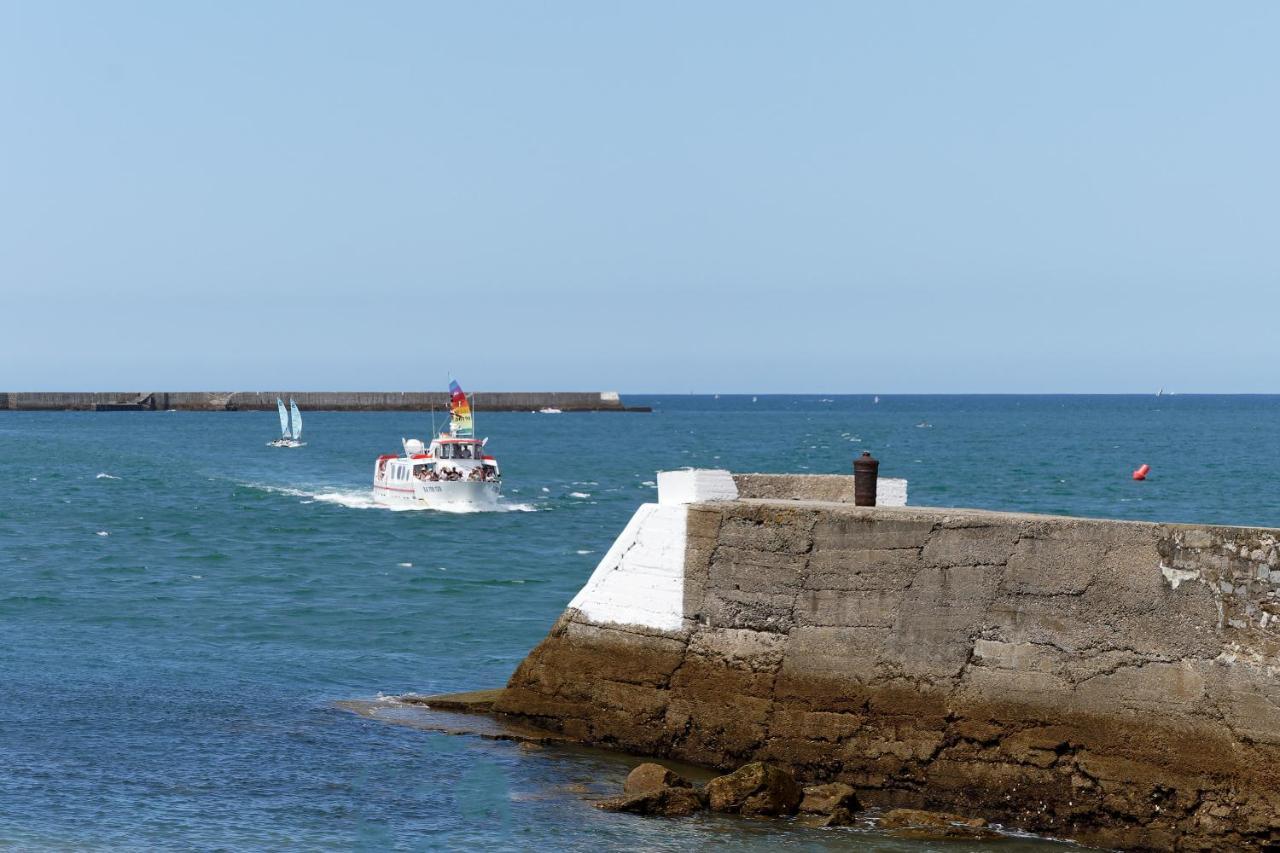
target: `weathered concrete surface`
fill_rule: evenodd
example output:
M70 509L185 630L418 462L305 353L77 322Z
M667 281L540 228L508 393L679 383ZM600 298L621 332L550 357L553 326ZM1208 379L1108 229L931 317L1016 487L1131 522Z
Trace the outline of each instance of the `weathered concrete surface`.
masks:
M847 781L865 805L953 811L1108 846L1159 849L1259 849L1280 844L1280 605L1280 531L1164 525L942 509L864 508L833 502L748 499L693 505L687 510L683 624L674 631L591 622L571 608L520 666L493 707L498 711L586 742L728 769L756 759L784 765L807 783Z
M732 475L741 498L788 500L810 500L849 503L855 502L855 483L853 475L817 475L748 473ZM903 506L907 504L907 480L881 476L877 483L877 503L881 506Z
M445 411L448 407L448 394L440 392L290 392L286 391L238 392L135 392L0 392L1 408L11 410L193 410L198 411L275 410L277 397L287 400L291 397L305 410L350 411ZM567 411L649 411L647 407L625 407L616 392L478 392L473 395L475 406L482 411L535 411L547 406Z

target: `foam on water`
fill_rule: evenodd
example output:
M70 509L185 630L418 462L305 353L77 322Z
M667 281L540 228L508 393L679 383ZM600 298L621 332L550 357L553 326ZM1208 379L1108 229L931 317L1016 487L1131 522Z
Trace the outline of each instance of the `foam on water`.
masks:
M413 505L388 505L375 501L372 490L334 489L319 491L257 483L240 483L239 485L272 493L304 498L300 503L307 504L320 502L352 509L369 509L396 512L441 512L455 514L521 512L536 512L537 508L531 504L502 502L495 506L483 507L457 506L441 506L433 507Z
M119 480L122 478L115 476L103 472L96 475L95 479L100 479Z

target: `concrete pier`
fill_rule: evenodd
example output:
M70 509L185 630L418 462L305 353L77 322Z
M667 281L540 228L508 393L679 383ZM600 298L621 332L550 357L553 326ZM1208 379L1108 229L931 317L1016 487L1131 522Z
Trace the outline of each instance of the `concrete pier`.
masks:
M302 409L310 411L445 411L450 400L445 392L324 391L292 391L213 392L209 391L133 392L0 392L0 410L23 411L240 411L275 410L277 397L286 400L293 398ZM609 412L650 412L649 407L626 407L617 392L477 392L472 395L474 405L481 411L536 411L543 408L556 408L566 412L604 411Z
M749 761L777 762L806 782L845 781L865 805L947 810L1106 847L1167 850L1280 849L1280 530L1144 523L904 506L906 487L881 479L880 507L852 506L852 478L768 476L689 471L659 475L659 503L643 505L544 641L525 658L494 705L495 712L592 744L730 769Z

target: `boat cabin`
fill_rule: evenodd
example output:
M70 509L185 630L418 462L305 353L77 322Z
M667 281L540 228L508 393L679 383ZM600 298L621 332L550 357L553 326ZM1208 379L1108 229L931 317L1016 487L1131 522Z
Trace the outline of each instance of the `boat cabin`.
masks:
M408 486L415 480L432 482L465 480L491 482L500 480L500 470L495 457L484 454L484 440L469 438L456 438L446 433L432 441L428 450L419 439L411 439L404 442L406 452L404 456L390 455L379 457L375 474L375 483L384 483L390 488Z
M430 453L434 458L442 460L480 460L486 458L492 459L494 457L484 457L484 441L470 438L441 437L432 442Z

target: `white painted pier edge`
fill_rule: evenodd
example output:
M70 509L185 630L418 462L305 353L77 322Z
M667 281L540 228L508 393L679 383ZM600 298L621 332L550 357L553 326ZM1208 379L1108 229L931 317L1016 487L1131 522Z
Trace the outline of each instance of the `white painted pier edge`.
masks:
M688 504L701 502L738 499L738 491L730 471L696 469L658 472L658 503L642 503L569 606L591 623L641 626L662 631L679 631L683 626L684 574ZM906 505L906 480L880 480L876 500L883 505Z

